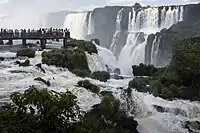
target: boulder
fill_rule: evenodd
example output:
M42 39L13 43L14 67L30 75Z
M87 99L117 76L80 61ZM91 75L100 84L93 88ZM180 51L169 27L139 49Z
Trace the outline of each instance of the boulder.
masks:
M200 131L200 122L198 121L187 121L183 124L183 128L188 129L189 133L199 133Z
M124 77L117 74L113 74L112 73L111 78L118 80L120 80L124 79Z
M45 80L40 77L34 79L35 81L39 81L43 83L49 87L51 85L50 82Z
M120 75L121 74L121 70L119 68L115 68L114 73Z
M46 71L42 68L42 64L41 63L34 65L39 68L44 74L45 72Z
M0 61L4 61L6 59L4 57L0 57Z
M19 67L24 66L22 67L30 66L30 61L28 60L24 60L26 61L21 63L20 62Z

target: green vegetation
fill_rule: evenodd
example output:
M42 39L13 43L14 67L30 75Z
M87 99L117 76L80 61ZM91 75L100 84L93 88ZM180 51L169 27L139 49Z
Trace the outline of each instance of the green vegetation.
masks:
M30 48L26 48L24 49L18 50L17 53L17 57L20 56L24 57L33 58L35 57L35 50L34 50Z
M135 88L139 91L142 91L145 85L146 84L150 85L150 90L149 90L153 95L162 97L168 99L172 99L177 98L193 100L200 100L200 47L200 38L191 38L193 39L189 39L182 41L178 46L177 44L174 48L172 59L170 65L166 68L159 69L157 72L152 75L152 77L144 79L135 79L129 83L129 87Z
M54 91L49 91L46 89L39 89L33 86L32 87L23 93L13 93L10 98L13 102L11 106L10 106L6 109L1 109L0 112L0 132L3 133L68 133L71 129L71 122L74 121L80 117L79 108L77 105L76 100L76 96L69 92L63 93L58 93Z
M108 79L110 79L110 74L108 72L104 71L96 71L98 72L93 72L92 77L92 78L103 82L107 82Z
M90 77L91 72L87 70L78 69L74 69L73 68L72 73L78 76L83 78L88 77Z
M75 48L76 47L77 47L84 50L85 52L86 50L89 54L96 53L97 55L98 52L96 47L91 41L77 40L73 39L69 42L69 46L71 46Z
M83 72L87 75L86 73L90 73L90 71L88 65L86 56L84 50L78 48L76 49L54 49L50 51L46 52L46 51L42 53L42 62L48 65L55 65L57 67L64 67L69 69L69 70L74 72L75 74L80 75L82 76Z
M146 65L142 63L138 66L136 65L132 66L133 71L133 75L136 76L151 76L158 71L158 68L156 68L152 65Z
M134 79L129 82L129 87L133 88L139 91L140 92L148 92L149 91L149 87L147 86L149 83L148 78L138 77Z
M79 132L77 133L138 133L138 131L136 129L138 125L138 123L131 117L129 117L127 116L125 111L121 109L120 108L120 103L119 101L115 99L113 95L105 95L102 100L102 102L98 105L94 106L92 110L86 114L82 122L79 126Z
M89 82L91 81L88 80L82 80L77 83L79 87L83 87L92 92L96 94L98 94L100 92L100 88L97 86Z
M137 128L136 130L138 124L132 117L128 117L125 111L120 108L120 102L114 98L112 94L104 96L101 103L97 105L93 106L92 111L88 112L83 116L81 111L77 104L76 97L70 92L63 92L59 93L45 89L40 89L33 86L27 90L23 93L13 93L10 97L12 101L11 105L8 105L0 108L0 132L3 133L108 133L138 133Z

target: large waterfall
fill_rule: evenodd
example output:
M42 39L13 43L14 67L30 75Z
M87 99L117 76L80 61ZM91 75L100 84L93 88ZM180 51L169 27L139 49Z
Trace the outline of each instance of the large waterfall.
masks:
M161 10L161 19L160 21L161 25L159 25L159 12L158 8L150 8L144 9L136 13L134 9L132 10L134 11L130 12L129 16L130 17L133 16L131 22L129 17L129 20L129 32L126 43L124 47L119 55L119 62L118 60L119 65L122 70L123 74L131 74L132 69L131 66L133 65L137 65L141 63L145 63L145 47L147 43L147 38L149 34L158 32L163 28L168 28L174 24L181 20L183 20L183 7L177 7L173 9L170 6L168 10L166 10L166 7ZM156 62L159 49L159 39L156 38L152 46L152 57L151 55L152 64L157 65L157 62Z
M121 29L121 25L122 15L123 8L118 12L116 22L116 31L113 37L112 42L110 47L110 51L111 49L115 55L118 54L114 52L116 52L116 48L117 42L119 38Z
M145 63L147 39L150 34L158 32L162 29L171 27L174 24L180 21L183 21L184 13L184 6L171 6L165 7L160 8L156 7L143 8L139 10L135 10L134 6L128 13L126 8L124 7L119 8L117 12L111 16L114 18L104 18L104 13L101 14L95 10L91 12L75 13L71 13L66 16L65 20L64 27L70 29L72 37L79 39L89 39L96 38L101 40L99 41L105 43L107 38L107 46L113 53L118 61L118 65L116 67L120 68L123 74L127 75L131 75L132 68L130 67L133 65L137 65L141 63ZM157 38L153 43L150 51L151 51L150 63L155 64L153 65L159 66L158 58L159 52L159 39ZM115 27L112 32L106 28L104 32L102 30L105 26L110 27ZM108 26L110 22L113 25ZM101 43L102 47L106 45ZM127 16L127 20L123 19ZM101 16L96 17L97 14ZM98 23L97 19L100 21ZM124 28L127 27L127 29Z
M71 37L73 38L80 39L85 39L85 35L86 36L88 32L87 21L87 15L88 13L86 12L82 12L84 13L72 13L67 15L65 19L64 26L64 28L68 28L69 29L71 33Z

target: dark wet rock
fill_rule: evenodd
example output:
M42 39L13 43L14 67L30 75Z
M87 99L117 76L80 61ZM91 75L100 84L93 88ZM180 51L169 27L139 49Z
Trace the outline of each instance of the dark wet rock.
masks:
M12 73L28 73L28 72L21 70L12 70L8 72Z
M105 65L107 69L107 70L110 74L112 71L111 67L110 69L108 65Z
M99 39L94 39L90 40L95 42L94 43L100 46L100 42Z
M22 63L20 61L16 61L15 63L16 65L20 65Z
M189 133L199 133L200 131L200 122L198 121L186 121L185 123L184 121L183 128L188 129Z
M0 40L0 45L4 45L4 44L3 40Z
M39 81L43 83L49 87L51 85L50 82L45 80L40 77L34 79L35 81Z
M158 111L158 112L163 113L165 112L165 108L161 106L155 105L152 106Z
M142 8L141 4L137 3L135 3L134 7L135 11L138 11L142 9Z
M119 68L115 68L114 73L120 75L121 74L121 70Z
M39 68L43 73L46 73L44 69L42 68L42 64L41 63L34 65Z
M153 105L153 106L158 112L163 113L167 113L168 112L176 115L187 116L187 113L183 110L178 108L174 108L164 107L157 105Z
M99 93L103 96L108 95L112 95L112 91L103 91Z
M29 60L25 60L26 61L21 63L20 62L19 67L23 66L22 67L30 66L30 61ZM19 63L19 62L18 61L18 63Z
M4 61L6 59L4 57L0 57L0 61Z
M118 80L120 80L124 79L124 77L117 74L113 74L112 73L111 78Z

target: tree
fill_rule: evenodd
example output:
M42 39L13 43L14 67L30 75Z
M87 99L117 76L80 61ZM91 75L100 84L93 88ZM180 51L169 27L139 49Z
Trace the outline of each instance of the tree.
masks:
M59 93L54 91L50 91L46 89L40 89L32 86L23 93L16 92L11 95L12 105L8 109L4 110L0 110L0 132L3 133L26 133L24 132L31 133L67 133L71 132L72 123L76 121L81 118L79 108L77 104L76 97L71 92Z

